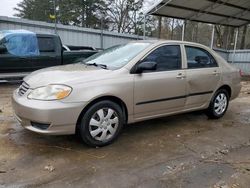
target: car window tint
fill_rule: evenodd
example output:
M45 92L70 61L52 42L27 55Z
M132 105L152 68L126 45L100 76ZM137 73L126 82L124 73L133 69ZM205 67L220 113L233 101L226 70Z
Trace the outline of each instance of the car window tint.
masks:
M146 58L144 58L142 62L153 62L157 63L157 67L155 71L165 71L172 70L181 69L181 55L180 46L178 45L166 45L161 47L160 47L155 50L149 54Z
M188 46L185 46L186 53L187 57L187 60L188 68L199 68L216 67L217 65L217 64L215 60L210 53L209 53L205 50L200 48Z
M45 37L38 37L38 41L39 49L40 52L55 52L55 43L53 38Z

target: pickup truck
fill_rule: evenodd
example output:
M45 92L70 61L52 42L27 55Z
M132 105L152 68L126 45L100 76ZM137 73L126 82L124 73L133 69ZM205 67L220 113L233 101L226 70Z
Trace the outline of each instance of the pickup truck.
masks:
M48 67L69 64L76 63L96 53L97 52L94 48L90 48L86 50L79 50L67 51L62 45L61 40L59 36L54 34L46 34L34 33L29 31L21 30L8 30L4 31L0 31L0 82L4 82L12 80L19 80L31 72L40 69Z

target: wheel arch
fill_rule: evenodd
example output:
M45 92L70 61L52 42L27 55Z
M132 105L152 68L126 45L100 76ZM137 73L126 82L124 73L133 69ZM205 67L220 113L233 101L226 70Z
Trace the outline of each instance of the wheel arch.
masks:
M81 119L83 115L92 105L96 103L104 100L108 100L114 102L120 106L123 112L124 118L125 116L124 121L125 125L126 124L128 119L128 110L126 105L124 101L118 97L109 95L105 96L102 96L94 99L85 106L84 109L83 109L78 117L77 121L76 128L80 125Z
M230 86L225 84L226 85L223 85L217 89L217 91L221 89L225 89L228 93L229 97L230 100L232 94L232 90Z

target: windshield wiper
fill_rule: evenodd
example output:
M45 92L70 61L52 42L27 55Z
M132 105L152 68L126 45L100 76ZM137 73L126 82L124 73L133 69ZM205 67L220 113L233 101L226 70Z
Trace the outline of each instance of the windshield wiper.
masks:
M83 63L86 65L93 66L100 67L104 69L107 69L107 65L103 64L91 63Z

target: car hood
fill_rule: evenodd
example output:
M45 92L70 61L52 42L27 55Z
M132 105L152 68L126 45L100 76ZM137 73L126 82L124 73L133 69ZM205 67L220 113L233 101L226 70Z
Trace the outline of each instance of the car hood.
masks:
M47 85L50 84L70 84L86 82L98 80L103 79L107 76L112 72L114 72L112 70L108 70L93 66L88 66L81 64L73 64L71 65L59 66L42 69L34 72L24 78L24 81L28 83L32 89L33 88L34 88Z

